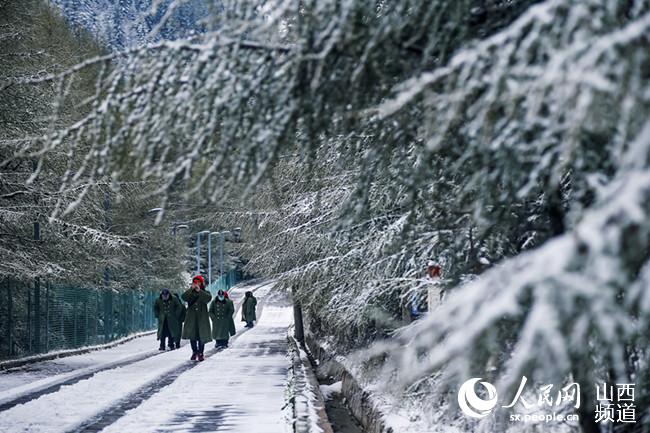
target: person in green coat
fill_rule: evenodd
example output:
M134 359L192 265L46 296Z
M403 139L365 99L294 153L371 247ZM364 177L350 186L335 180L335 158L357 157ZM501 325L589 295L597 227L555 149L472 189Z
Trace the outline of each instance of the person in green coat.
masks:
M242 312L242 321L246 322L245 328L251 328L254 326L253 322L256 321L256 310L257 300L253 295L252 291L247 291L245 294L245 298L242 304L241 310Z
M182 334L182 339L189 339L191 344L193 354L191 360L204 361L204 345L211 340L211 332L210 323L207 306L211 299L210 293L205 290L205 283L203 277L199 275L193 278L191 288L183 293L182 297L188 304L185 321Z
M186 314L186 308L178 293L174 293L173 297L174 296L178 301L180 305L180 308L178 312L177 328L177 332L175 339L176 348L180 348L180 343L182 332L182 327L185 320Z
M175 349L175 343L180 336L179 312L183 308L180 302L170 294L169 290L165 288L161 292L158 299L154 302L154 314L158 321L158 329L157 338L160 342L159 350L164 351L166 338L168 341L168 346L170 350Z
M228 341L231 335L235 335L235 327L233 318L234 310L234 304L230 299L226 298L224 290L219 290L209 309L210 316L212 320L212 336L216 343L215 347L228 347Z

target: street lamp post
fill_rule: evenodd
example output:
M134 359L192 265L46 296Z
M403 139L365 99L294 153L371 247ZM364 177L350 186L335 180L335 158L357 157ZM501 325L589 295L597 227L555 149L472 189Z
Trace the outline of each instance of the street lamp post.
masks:
M189 226L186 224L174 224L172 227L172 235L175 236L176 236L177 230L180 229L189 229Z
M212 235L216 232L210 232L208 235L208 284L210 287L212 280L211 282L212 276L212 263L211 258L212 260L211 247L211 239Z
M208 230L204 230L202 231L197 233L197 251L196 255L197 267L197 275L201 274L200 273L200 255L201 235L205 234L210 232Z
M229 231L224 231L220 232L210 232L208 236L208 277L209 285L211 284L212 270L211 240L212 235L220 235L219 240L219 246L220 250L219 255L219 267L220 277L224 276L223 275L223 253L224 235L232 232Z
M220 267L220 277L223 278L223 261L224 239L224 235L227 233L232 233L229 231L225 231L220 233L220 246L219 244L220 250L220 261L219 259Z
M208 234L208 285L212 284L212 235L219 235L219 277L223 277L223 253L224 235L232 232L228 230L221 232L212 232Z
M212 277L212 256L211 239L212 235L217 235L221 233L219 232L210 232L208 235L208 285L212 284L211 283Z

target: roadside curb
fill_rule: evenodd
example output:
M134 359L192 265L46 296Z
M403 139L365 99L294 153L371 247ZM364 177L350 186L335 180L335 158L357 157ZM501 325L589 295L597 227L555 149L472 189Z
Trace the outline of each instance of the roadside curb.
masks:
M294 387L294 418L293 431L296 433L333 433L325 408L325 402L320 389L319 383L314 372L308 355L306 351L295 339L290 328L287 337L289 348L289 353L292 363Z
M155 334L157 330L153 330L136 333L109 343L73 349L64 350L29 356L17 359L9 360L0 362L0 370L5 370L14 368L38 362L82 354L106 349L114 347L140 337Z

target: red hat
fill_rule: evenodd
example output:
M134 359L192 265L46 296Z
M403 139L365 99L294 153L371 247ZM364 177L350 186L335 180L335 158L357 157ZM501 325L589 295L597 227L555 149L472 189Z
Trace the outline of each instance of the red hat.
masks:
M192 278L192 284L194 281L198 281L199 284L201 289L205 289L205 282L203 276L199 275L197 275Z

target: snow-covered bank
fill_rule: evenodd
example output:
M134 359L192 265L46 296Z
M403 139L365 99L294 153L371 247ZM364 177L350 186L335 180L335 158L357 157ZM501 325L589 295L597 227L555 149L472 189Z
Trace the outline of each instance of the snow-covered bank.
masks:
M372 371L364 370L348 357L336 353L333 344L325 339L316 337L308 332L306 339L307 346L319 365L319 374L328 375L338 382L328 387L325 391L334 392L340 392L345 399L348 407L367 433L461 433L469 431L462 426L435 422L437 414L424 412L429 410L427 404L422 404L417 407L413 406L413 401L406 398L396 396L388 392L390 379L382 376L373 376Z

